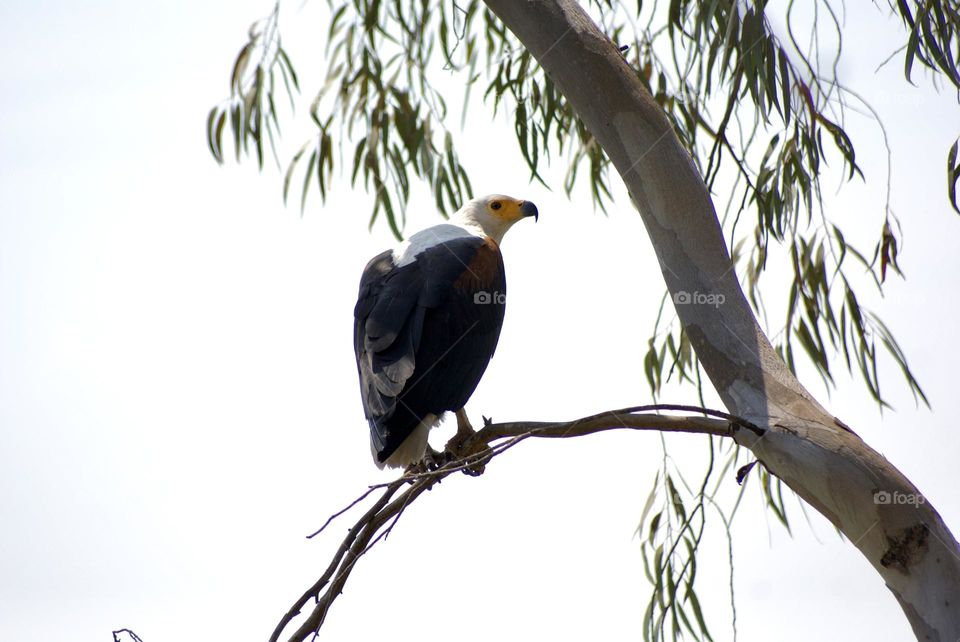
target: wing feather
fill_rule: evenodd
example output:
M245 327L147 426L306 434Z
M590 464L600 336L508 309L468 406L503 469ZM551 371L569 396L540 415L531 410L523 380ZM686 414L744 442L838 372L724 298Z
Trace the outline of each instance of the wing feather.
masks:
M417 255L416 259L397 267L391 252L385 252L372 259L363 272L358 299L354 312L354 340L364 411L370 425L372 445L380 461L384 461L417 426L422 416L437 412L427 406L435 395L423 396L438 385L432 379L442 376L450 364L443 364L421 383L427 373L417 371L422 339L429 319L432 340L426 353L429 364L422 369L429 370L439 357L436 343L451 342L458 337L446 337L453 329L437 325L439 319L447 317L455 282L463 276L484 239L470 237L443 241ZM492 339L495 346L502 315L501 311ZM411 397L407 386L420 387ZM397 402L402 396L407 401Z

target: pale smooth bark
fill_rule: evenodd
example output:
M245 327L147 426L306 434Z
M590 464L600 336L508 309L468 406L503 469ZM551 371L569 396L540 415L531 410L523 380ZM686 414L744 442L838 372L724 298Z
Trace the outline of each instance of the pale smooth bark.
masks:
M763 436L740 430L734 437L800 496L833 523L870 562L899 601L919 640L960 640L960 546L930 503L882 503L882 498L923 497L910 481L834 416L825 410L788 370L761 329L739 285L707 187L666 118L615 47L574 0L485 0L543 67L611 159L623 179L649 233L670 292L723 295L723 305L676 305L677 313L703 367L730 412L767 429Z

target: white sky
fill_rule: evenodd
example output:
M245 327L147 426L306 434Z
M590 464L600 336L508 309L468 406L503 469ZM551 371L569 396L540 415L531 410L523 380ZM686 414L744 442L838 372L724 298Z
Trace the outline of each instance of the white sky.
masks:
M226 94L227 74L249 23L270 9L269 2L5 3L0 10L0 87L0 640L110 640L110 630L130 626L147 642L265 639L286 609L322 571L351 518L312 542L303 538L369 483L388 479L370 461L351 348L351 315L360 271L368 258L392 243L385 225L367 233L368 198L341 185L325 208L313 197L305 217L281 204L278 172L258 174L251 163L219 169L206 150L203 128L207 108ZM414 639L453 632L463 642L499 638L635 640L648 595L634 530L660 455L658 436L611 433L584 439L525 444L497 460L481 479L451 478L408 509L394 534L359 565L325 625L323 639ZM565 419L650 400L641 364L663 283L639 218L623 198L608 218L526 181L509 128L492 123L475 107L462 147L478 193L503 192L535 201L541 222L517 225L503 245L512 295L498 353L467 409L500 420ZM870 301L898 335L934 407L917 410L889 367L886 389L898 411L880 416L859 384L842 375L831 397L808 370L803 380L824 403L913 479L953 528L960 528L960 498L956 493L955 346L959 219L946 205L943 160L960 113L952 97L905 85L898 61L874 75L875 68L901 41L891 22L860 5L848 23L843 76L866 95L885 119L894 149L893 202L907 233L902 259L909 281L891 283L886 299ZM754 485L733 528L739 640L905 640L911 636L900 609L867 562L812 510L810 529L792 499L793 539L764 514ZM884 161L877 128L861 119L848 123L869 182L830 198L830 214L855 233L876 230L882 220ZM730 638L725 537L716 531L705 543L697 585L718 641ZM674 456L692 478L703 464L704 442L672 437ZM422 192L411 212L411 229L438 221ZM300 17L306 34L324 32L309 9ZM690 403L693 391L681 388L664 399ZM296 61L307 78L308 57Z

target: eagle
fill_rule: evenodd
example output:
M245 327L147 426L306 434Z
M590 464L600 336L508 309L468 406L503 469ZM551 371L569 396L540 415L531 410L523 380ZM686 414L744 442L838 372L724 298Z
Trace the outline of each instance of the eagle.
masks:
M527 217L538 219L538 209L532 202L499 195L471 199L446 222L419 231L392 250L385 251L369 261L362 274L354 316L354 344L363 408L369 427L372 458L378 467L404 468L420 464L437 454L428 445L428 433L449 410L456 413L460 441L473 432L463 408L476 388L496 348L505 313L506 278L499 245L511 225Z

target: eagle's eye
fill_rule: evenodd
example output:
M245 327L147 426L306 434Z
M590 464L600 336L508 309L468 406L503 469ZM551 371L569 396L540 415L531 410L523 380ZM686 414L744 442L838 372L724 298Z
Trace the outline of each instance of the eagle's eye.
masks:
M499 210L502 206L502 205L499 201L495 201L490 204L491 209L495 210Z

